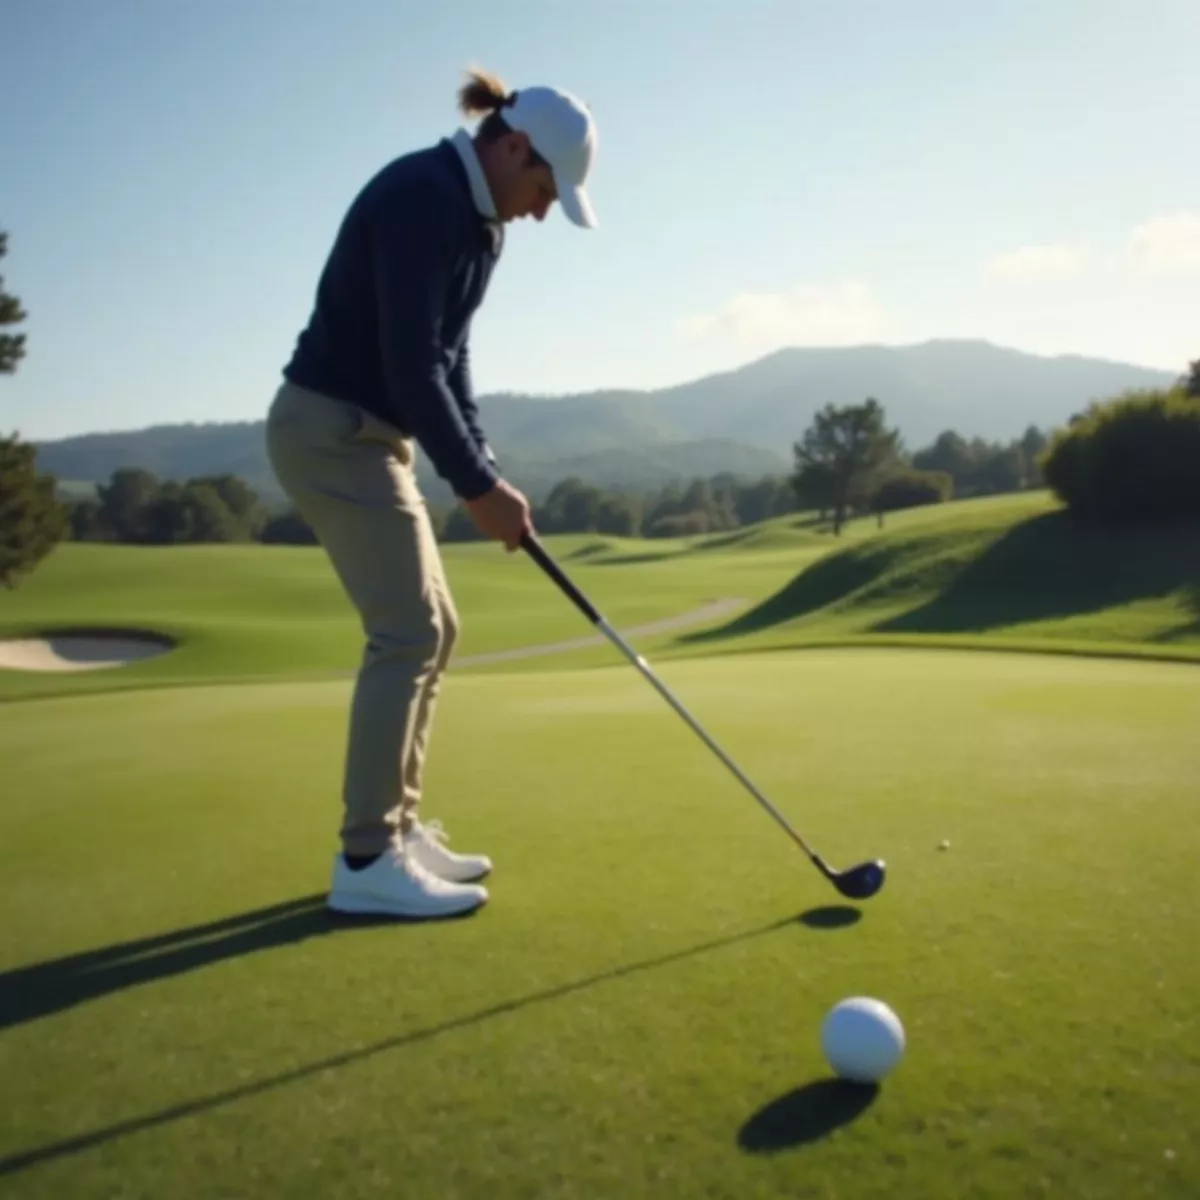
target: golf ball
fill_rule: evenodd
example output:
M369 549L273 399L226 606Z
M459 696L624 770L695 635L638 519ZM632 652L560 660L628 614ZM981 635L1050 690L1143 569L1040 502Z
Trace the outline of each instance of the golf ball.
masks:
M826 1015L821 1028L821 1046L828 1063L839 1077L855 1082L876 1084L894 1069L904 1054L906 1042L903 1026L894 1011L880 1000L868 997L850 997L834 1005Z

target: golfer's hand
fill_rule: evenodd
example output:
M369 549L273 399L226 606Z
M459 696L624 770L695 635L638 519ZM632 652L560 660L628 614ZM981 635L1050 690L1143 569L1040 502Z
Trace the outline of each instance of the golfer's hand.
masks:
M503 542L509 552L519 548L523 534L533 531L529 503L522 493L501 479L484 495L466 503L467 509L478 528L489 538Z

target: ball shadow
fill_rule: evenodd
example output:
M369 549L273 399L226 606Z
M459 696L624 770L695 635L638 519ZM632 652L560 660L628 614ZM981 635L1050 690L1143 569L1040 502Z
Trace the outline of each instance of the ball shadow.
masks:
M796 1147L816 1141L858 1118L875 1100L880 1090L878 1085L857 1084L837 1078L827 1078L814 1081L788 1092L766 1105L752 1116L739 1131L738 1146L747 1153L771 1153Z
M829 905L808 910L799 915L799 920L810 929L832 929L845 927L857 923L862 917L861 909L846 905Z

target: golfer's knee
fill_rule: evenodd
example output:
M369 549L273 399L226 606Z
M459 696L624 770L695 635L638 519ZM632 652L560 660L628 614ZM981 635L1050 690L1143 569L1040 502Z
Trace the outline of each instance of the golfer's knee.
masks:
M458 641L461 629L461 622L457 611L453 603L448 600L443 603L439 611L438 622L440 626L439 659L444 662L449 659Z
M366 629L367 640L366 653L369 661L376 662L383 660L406 660L421 666L431 665L439 657L442 637L442 625L439 614L431 613L419 620L402 622L384 619L371 622Z

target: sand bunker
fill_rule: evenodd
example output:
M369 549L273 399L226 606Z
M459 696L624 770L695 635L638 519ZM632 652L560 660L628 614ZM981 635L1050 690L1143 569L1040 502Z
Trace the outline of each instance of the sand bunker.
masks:
M74 631L22 638L0 639L0 670L11 670L37 672L61 672L91 670L119 667L167 653L173 645L168 639L147 634L112 631Z

